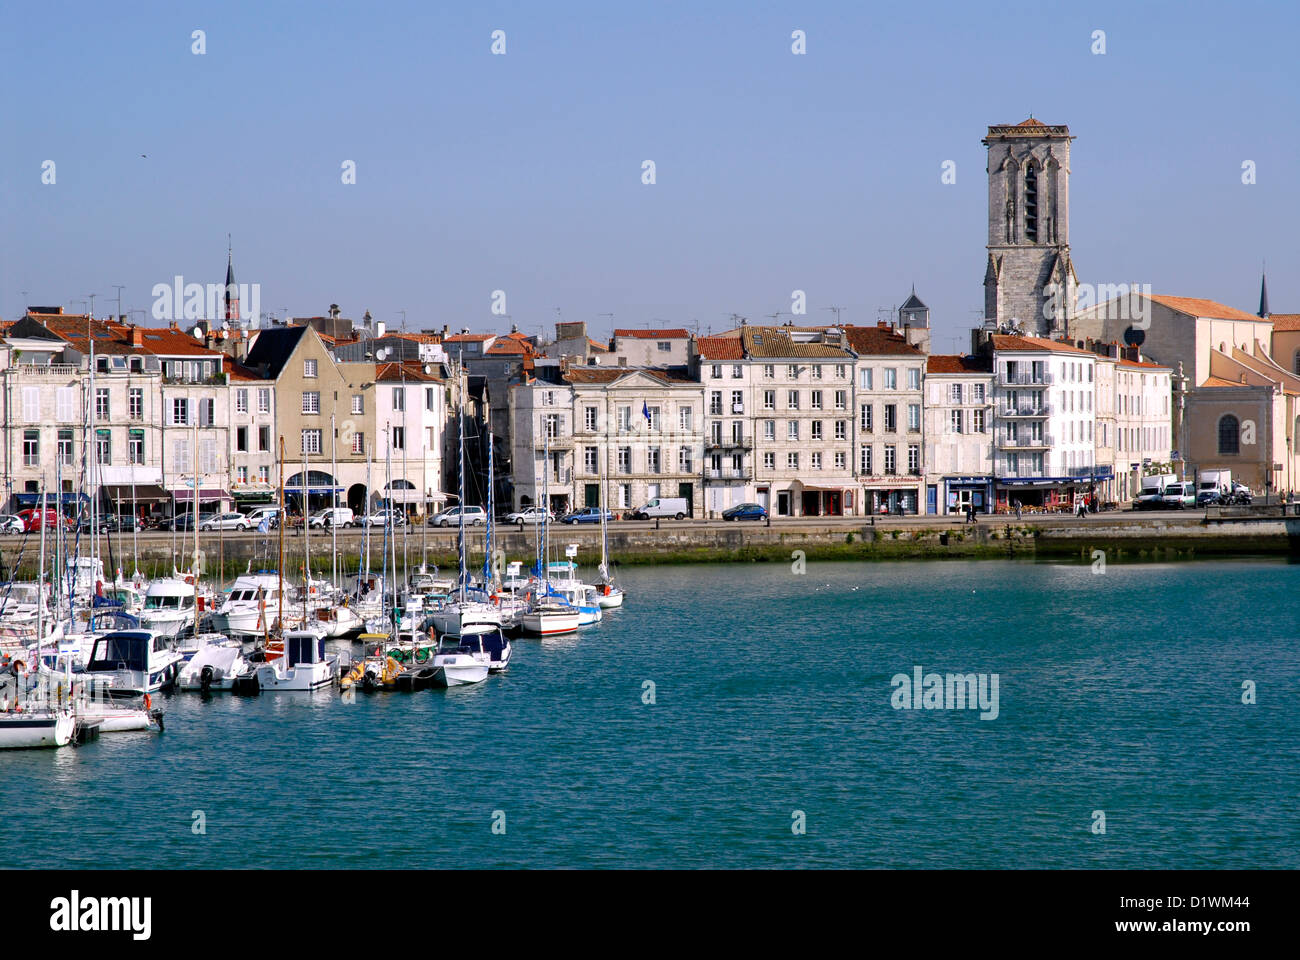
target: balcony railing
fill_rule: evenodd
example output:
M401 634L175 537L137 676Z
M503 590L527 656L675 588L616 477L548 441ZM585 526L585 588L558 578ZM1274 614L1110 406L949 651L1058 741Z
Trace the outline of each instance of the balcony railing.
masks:
M1004 448L1022 449L1047 448L1053 447L1053 438L1047 434L1038 437L1028 436L1017 436L1013 437L1005 434L999 434L997 438L997 446Z
M723 469L708 469L706 472L706 478L713 480L751 480L753 475L752 469L743 468L738 470L733 468L727 468Z
M1052 410L1051 404L1044 403L1036 405L1021 404L1014 407L1005 405L999 409L998 415L1006 418L1019 417L1042 418L1051 416Z
M11 368L18 371L19 376L32 377L69 377L77 375L79 371L79 366L71 364L36 364L20 363Z
M734 450L749 451L753 449L753 445L751 440L743 438L738 439L732 438L724 438L720 439L712 438L705 442L705 451L722 450Z
M1002 386L1018 386L1051 385L1054 381L1053 375L1049 372L1035 373L1031 371L1019 371L1012 373L1004 369L999 372L998 382Z

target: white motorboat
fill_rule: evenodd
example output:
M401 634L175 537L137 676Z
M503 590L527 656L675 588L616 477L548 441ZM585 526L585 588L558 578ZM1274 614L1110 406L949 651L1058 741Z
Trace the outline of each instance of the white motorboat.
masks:
M259 688L265 690L308 691L331 685L338 674L338 655L326 651L326 638L323 632L315 629L286 630L283 638L284 654L255 667L252 676Z
M450 635L444 638L450 642L459 639L459 652L466 652L488 666L490 672L495 673L502 672L507 669L512 655L512 645L501 628L488 625L476 625L468 628L457 637Z
M220 641L206 644L196 652L180 671L177 682L180 690L208 692L233 690L240 678L250 676L254 667L243 655L242 644L238 641L220 637Z
M325 632L326 636L336 639L363 629L365 623L359 613L350 605L346 597L331 597L316 604L308 624Z
M550 636L573 632L578 629L580 618L579 610L568 602L552 596L531 599L528 609L520 618L520 624L523 631L536 636Z
M144 607L139 616L141 628L170 637L175 637L185 625L194 623L196 612L196 592L194 582L179 578L169 577L152 581L146 589Z
M488 663L473 654L472 647L467 648L462 646L462 637L449 634L440 638L438 650L431 663L432 671L431 686L442 688L480 683L488 677L490 668Z
M44 748L65 746L72 741L77 721L69 710L39 708L31 710L0 712L0 749Z
M145 629L112 632L96 639L81 678L104 687L108 695L114 697L138 697L171 688L184 662L181 653L175 649L169 636Z
M101 733L113 733L155 730L163 732L163 708L153 706L149 701L139 704L122 704L113 701L82 696L74 701L74 714L82 724L96 724Z
M621 588L607 581L602 581L594 586L597 603L603 609L617 608L622 606L624 599L624 594Z
M35 582L14 582L0 586L0 659L21 657L30 644L56 644L62 637L64 629L53 608L50 584L44 584L43 589ZM37 637L38 624L42 635Z
M478 600L467 591L462 599L447 600L430 613L429 620L439 634L447 633L458 634L473 626L502 626L501 610L498 604L494 603L479 591L475 591L475 595L484 597Z
M280 582L277 574L263 571L255 574L245 574L236 578L227 595L214 612L212 617L213 629L232 638L245 640L261 638L273 624L278 614Z

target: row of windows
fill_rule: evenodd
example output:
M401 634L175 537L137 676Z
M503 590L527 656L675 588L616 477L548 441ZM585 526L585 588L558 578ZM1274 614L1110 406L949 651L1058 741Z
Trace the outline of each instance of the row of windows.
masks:
M799 379L805 369L809 372L810 379L816 381L825 379L825 372L828 367L836 379L844 380L848 378L848 364L834 364L830 365L814 364L805 366L797 364L783 365L788 379ZM776 379L777 364L763 364L762 375L764 379ZM711 379L724 379L724 364L712 364L710 369ZM739 364L732 364L730 368L730 378L735 379L743 379L745 369Z
M24 467L42 467L40 429L28 429L23 431L21 456ZM93 442L93 451L96 464L112 465L114 461L113 431L109 427L95 430ZM67 466L74 465L75 438L72 430L58 430L56 446L56 463ZM126 464L145 464L144 430L132 430L126 433Z
M883 475L894 475L898 473L898 447L893 444L885 444L882 448L882 458L876 459L874 445L861 445L859 468L861 474L870 475L876 474L878 465ZM920 475L921 453L920 444L907 444L905 452L907 473L911 475Z
M882 404L882 433L898 433L897 404ZM873 433L876 421L875 414L875 406L871 404L864 404L860 407L859 424L860 430L865 433ZM920 432L921 426L921 406L917 404L909 404L906 408L906 428L908 432Z

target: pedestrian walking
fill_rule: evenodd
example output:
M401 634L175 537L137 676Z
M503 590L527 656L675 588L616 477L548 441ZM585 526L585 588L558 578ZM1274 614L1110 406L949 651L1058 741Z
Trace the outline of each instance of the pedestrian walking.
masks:
M1022 505L1018 498L1014 500L1014 504L1016 517L1018 521L1022 518Z

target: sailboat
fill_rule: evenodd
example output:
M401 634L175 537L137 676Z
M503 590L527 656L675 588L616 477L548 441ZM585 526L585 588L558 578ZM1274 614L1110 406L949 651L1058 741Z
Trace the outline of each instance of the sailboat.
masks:
M456 597L445 602L431 613L430 619L438 634L461 634L471 627L482 625L500 627L502 623L500 607L489 596L485 590L471 588L467 564L467 546L465 534L465 514L462 508L458 513L458 543L459 573L456 583ZM464 375L462 367L461 378L462 389L459 410L458 465L458 502L463 506L465 502L464 433ZM492 516L489 509L489 530ZM489 573L491 559L488 555Z
M551 636L574 632L578 627L580 619L579 611L552 587L546 562L547 554L548 531L547 520L549 509L543 509L539 514L538 553L535 570L535 579L530 585L526 598L528 605L527 610L520 616L520 625L523 631L536 636ZM544 442L543 479L543 507L549 507L549 432Z
M602 476L600 509L601 517L601 559L598 569L599 579L595 586L597 604L603 609L622 607L624 599L624 591L614 583L609 572L608 561L607 478ZM602 468L604 465L604 458L602 458Z

